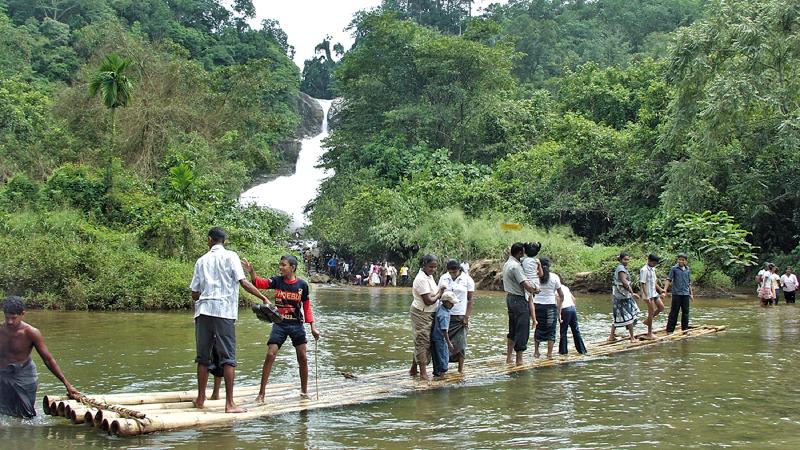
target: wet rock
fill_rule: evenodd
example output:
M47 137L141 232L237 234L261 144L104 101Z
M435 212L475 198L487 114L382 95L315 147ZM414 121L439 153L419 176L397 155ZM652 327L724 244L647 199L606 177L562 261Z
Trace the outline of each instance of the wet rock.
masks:
M297 98L297 108L301 119L296 131L296 137L299 139L316 136L322 132L323 110L321 106L315 99L304 93L300 92Z
M315 273L309 276L309 282L312 283L328 283L330 282L330 278L328 275L320 273Z
M338 119L337 115L342 109L344 101L343 98L335 98L332 102L330 107L328 111L328 129L330 130L335 129L338 124Z

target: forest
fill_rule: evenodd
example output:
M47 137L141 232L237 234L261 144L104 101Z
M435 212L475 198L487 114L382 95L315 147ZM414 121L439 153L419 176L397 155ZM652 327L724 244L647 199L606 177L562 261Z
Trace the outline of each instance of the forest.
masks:
M287 217L273 211L238 205L237 195L257 177L277 173L290 156L285 150L300 121L296 100L299 91L339 102L323 165L335 170L308 209L313 224L304 232L330 251L362 260L414 261L424 251L463 259L500 258L512 240L540 240L565 272L602 271L623 248L635 254L689 252L706 283L726 286L749 281L753 264L768 260L784 265L800 261L800 194L798 178L800 119L800 4L790 0L513 0L476 14L469 1L384 0L379 8L355 13L350 28L355 40L351 49L324 38L301 72L292 62L294 51L276 20L265 20L254 28L255 6L248 0L0 0L0 273L0 291L21 294L43 307L86 309L181 308L191 304L186 289L194 260L205 250L205 232L212 224L229 228L232 248L268 269L285 250ZM501 223L523 223L523 231L501 232Z

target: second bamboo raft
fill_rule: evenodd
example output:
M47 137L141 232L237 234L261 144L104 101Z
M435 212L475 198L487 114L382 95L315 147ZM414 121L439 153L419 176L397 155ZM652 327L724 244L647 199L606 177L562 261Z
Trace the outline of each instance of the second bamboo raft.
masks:
M406 370L387 371L357 376L348 374L344 377L324 379L319 382L321 395L319 399L303 399L296 392L297 383L272 384L267 387L267 402L263 404L252 403L259 387L255 386L236 387L234 394L237 403L249 410L243 414L225 414L223 400L208 400L204 409L193 408L194 391L84 396L78 400L46 395L43 399L43 407L46 414L62 416L74 423L94 426L113 435L130 436L161 431L201 427L224 426L237 421L301 411L350 405L406 395L418 391L437 389L468 381L479 381L521 371L580 361L588 361L613 354L714 333L725 330L726 326L698 326L685 331L667 335L663 330L656 334L656 340L639 340L632 342L626 339L610 343L605 341L592 343L587 346L589 356L575 354L531 361L517 366L506 364L503 357L488 357L466 361L464 374L448 373L444 379L435 381L422 381L409 377Z

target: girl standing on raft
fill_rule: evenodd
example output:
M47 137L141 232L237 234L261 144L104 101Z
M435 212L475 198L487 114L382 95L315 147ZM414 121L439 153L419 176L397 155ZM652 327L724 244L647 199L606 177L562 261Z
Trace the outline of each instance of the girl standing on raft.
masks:
M564 296L559 275L550 272L550 262L548 258L541 258L540 263L542 274L539 280L540 281L539 292L535 294L534 299L535 315L537 319L534 336L535 347L534 352L534 358L540 357L539 346L540 342L547 341L547 358L551 360L556 334L556 325L561 323L561 313L562 303Z
M473 296L475 289L475 282L464 270L457 260L451 259L446 264L447 272L439 279L439 288L444 288L446 292L452 292L458 300L450 311L449 333L449 339L453 343L454 349L449 358L450 362L458 362L458 372L463 374L466 348L467 344L466 339L469 326L469 321L473 306Z
M623 251L619 256L619 263L614 271L612 289L612 308L613 322L608 340L610 342L616 341L616 337L615 333L617 327L626 327L629 332L629 338L631 342L635 342L634 331L634 326L638 319L640 311L634 299L638 299L639 295L634 293L632 288L630 276L628 272L627 267L630 261L630 255Z

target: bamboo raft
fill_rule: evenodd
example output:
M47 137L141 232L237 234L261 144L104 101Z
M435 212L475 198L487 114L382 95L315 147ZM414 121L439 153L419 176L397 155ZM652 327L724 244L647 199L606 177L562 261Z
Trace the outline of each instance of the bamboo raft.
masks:
M521 371L581 361L589 361L628 351L715 333L725 330L726 326L697 326L685 331L667 335L663 329L656 334L656 340L644 340L642 333L634 343L627 338L613 342L603 341L587 344L588 355L571 354L567 356L556 356L552 359L528 359L520 366L506 364L504 358L495 356L466 361L463 376L452 370L441 380L425 381L409 377L406 370L387 371L357 376L345 372L342 377L319 380L320 397L307 399L299 396L297 390L298 382L267 385L266 404L253 403L259 386L236 387L234 392L235 402L248 409L246 413L228 414L224 413L224 400L207 400L203 410L192 406L197 390L174 392L114 394L110 395L83 396L76 400L61 396L46 395L43 399L43 409L46 414L65 417L73 423L93 426L110 434L121 436L131 436L162 431L202 427L225 426L237 421L302 411L351 405L403 396L419 391L438 389L471 381L483 381Z

